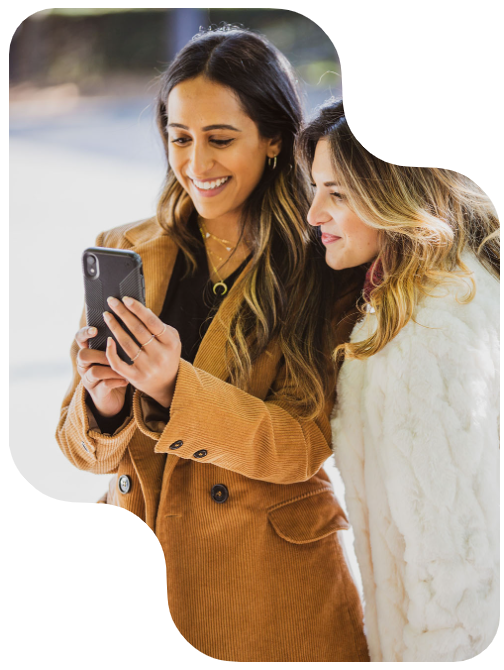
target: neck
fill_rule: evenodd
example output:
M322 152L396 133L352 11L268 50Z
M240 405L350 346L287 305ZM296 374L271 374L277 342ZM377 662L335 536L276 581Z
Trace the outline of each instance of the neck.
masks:
M234 213L230 213L216 218L209 218L199 217L207 231L220 238L226 239L234 245L236 245L240 237L240 227L241 227L239 214Z

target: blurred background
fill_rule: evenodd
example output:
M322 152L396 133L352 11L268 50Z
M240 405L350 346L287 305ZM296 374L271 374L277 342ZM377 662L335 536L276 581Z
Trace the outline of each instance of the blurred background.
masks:
M10 225L11 309L10 318L11 450L17 466L26 479L40 491L56 499L78 502L95 502L108 487L109 475L98 476L76 470L62 455L54 438L60 405L71 377L69 350L81 314L83 294L80 260L83 249L93 244L99 231L153 215L166 168L163 149L155 127L153 103L157 92L157 78L180 48L202 27L237 24L266 35L290 60L298 74L307 115L329 96L342 94L339 61L334 45L318 26L298 13L272 9L48 9L28 17L14 33L10 53ZM344 490L331 458L326 467L341 501ZM346 542L353 569L357 570L351 546L352 536L347 533Z

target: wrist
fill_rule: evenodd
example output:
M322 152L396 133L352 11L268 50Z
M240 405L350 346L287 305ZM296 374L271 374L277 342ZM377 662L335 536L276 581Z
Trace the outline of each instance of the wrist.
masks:
M164 408L167 409L171 406L171 404L173 396L173 392L166 392L168 393L152 395L152 399L154 400L160 405Z

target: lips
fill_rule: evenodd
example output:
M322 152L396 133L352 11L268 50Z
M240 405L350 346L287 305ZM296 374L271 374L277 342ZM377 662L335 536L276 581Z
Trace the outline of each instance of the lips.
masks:
M321 235L321 240L324 245L328 245L333 243L341 239L341 237L333 235L323 232Z
M202 181L194 179L190 179L190 180L198 194L203 197L212 197L222 192L231 179L230 175L225 177L217 178L215 179Z

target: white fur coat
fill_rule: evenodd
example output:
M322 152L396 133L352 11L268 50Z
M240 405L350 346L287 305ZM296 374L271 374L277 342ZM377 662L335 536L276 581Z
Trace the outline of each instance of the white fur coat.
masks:
M499 437L499 283L469 251L461 257L474 274L477 292L473 301L462 305L455 300L461 290L446 281L436 291L439 297L424 297L414 319L382 351L364 361L345 361L338 380L338 399L332 423L335 458L343 479L349 518L355 532L355 549L363 581L366 631L372 661L457 661L473 657L487 647L496 633L499 615ZM372 314L355 326L351 341L362 340L375 319Z

